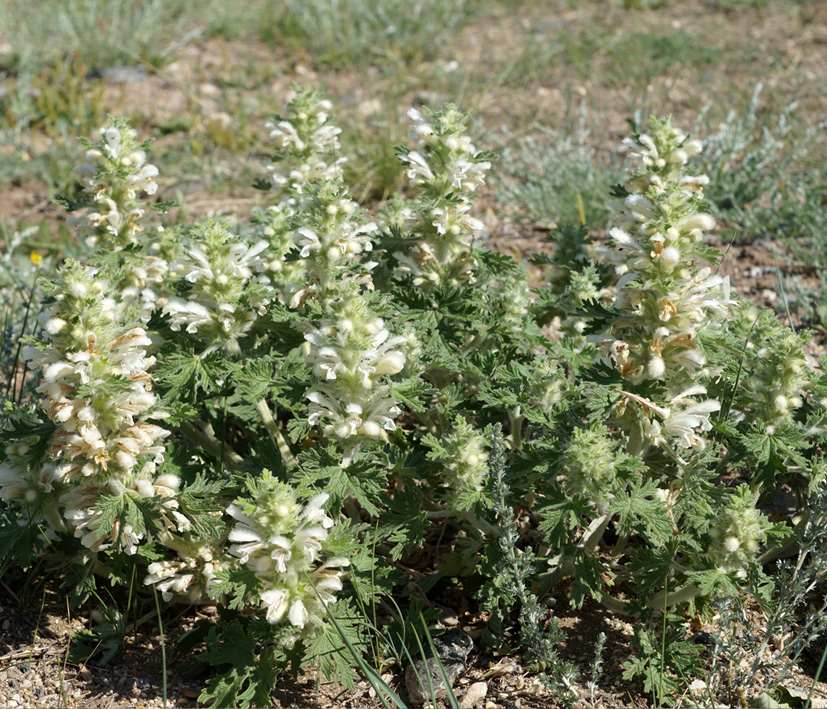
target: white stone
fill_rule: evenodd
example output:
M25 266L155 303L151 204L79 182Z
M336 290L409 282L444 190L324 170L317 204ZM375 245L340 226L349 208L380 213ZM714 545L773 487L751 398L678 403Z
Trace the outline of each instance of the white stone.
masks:
M486 682L477 682L470 685L460 703L460 709L474 709L482 703L486 696L488 691L488 686Z

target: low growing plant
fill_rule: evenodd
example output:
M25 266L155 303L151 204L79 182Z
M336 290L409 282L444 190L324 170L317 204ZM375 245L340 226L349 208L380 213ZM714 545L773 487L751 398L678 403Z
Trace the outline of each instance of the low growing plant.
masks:
M295 41L298 46L309 46L319 61L327 64L342 63L357 67L378 59L406 65L424 59L432 59L437 40L459 29L478 8L476 0L437 0L405 2L398 0L378 0L372 3L361 0L313 0L306 2L286 0L265 25L265 35L283 42Z
M598 225L604 221L608 213L605 196L612 184L622 177L622 167L603 156L590 144L590 133L585 103L581 105L576 121L572 121L569 132L556 131L542 126L527 136L511 139L508 146L502 151L500 175L496 181L501 201L519 216L539 225L548 226L560 223Z
M703 197L707 180L690 166L703 147L663 118L626 140L636 165L614 192L609 246L592 247L581 230L562 227L551 255L552 284L531 297L524 264L474 243L482 227L473 204L495 156L476 150L457 107L411 110L413 146L397 150L411 187L376 219L353 201L338 172L338 135L328 103L312 89L300 89L270 128L276 151L265 189L274 189L274 204L236 231L217 221L163 228L147 203L158 171L128 124L111 118L79 168L86 193L68 204L77 233L92 249L87 260L65 262L46 284L38 331L24 346L34 393L18 403L7 398L0 481L5 507L0 552L24 566L59 565L76 604L86 601L100 583L125 584L136 574L168 603L215 604L219 620L199 623L180 647L207 642L200 661L214 669L200 698L224 706L264 705L280 673L315 665L324 676L353 683L352 657L381 623L400 624L390 599L431 603L428 595L458 581L490 621L485 640L517 653L567 693L576 674L557 652L562 634L539 600L566 579L574 608L590 600L639 620L635 643L642 653L625 668L665 705L705 670L703 653L689 641L683 618L696 613L711 621L718 601L751 593L770 615L787 596L764 567L776 554L799 552L798 572L821 569L812 538L813 502L823 477L825 379L805 364L804 337L738 303L706 238L716 225ZM769 507L782 489L797 496L792 513L771 516ZM375 655L401 656L393 640L378 638ZM550 337L546 325L562 313L562 335ZM415 561L420 547L432 549L432 565Z

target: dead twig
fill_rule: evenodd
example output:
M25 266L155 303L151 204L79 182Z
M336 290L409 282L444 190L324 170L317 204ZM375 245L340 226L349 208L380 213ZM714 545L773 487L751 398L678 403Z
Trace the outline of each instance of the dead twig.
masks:
M42 656L48 654L58 654L58 650L53 649L59 644L57 641L53 643L39 647L19 650L0 656L0 662L12 661L31 657Z

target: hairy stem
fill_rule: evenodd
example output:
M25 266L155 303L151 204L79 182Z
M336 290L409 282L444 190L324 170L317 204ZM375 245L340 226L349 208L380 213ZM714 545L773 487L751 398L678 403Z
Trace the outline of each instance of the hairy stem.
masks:
M191 422L184 422L181 426L183 433L204 449L208 453L221 460L227 468L233 470L243 460L241 456L231 449L226 442L219 441L215 436L210 425L206 431L200 428Z
M296 459L293 455L286 440L285 440L280 428L273 415L265 399L263 399L256 403L256 408L259 413L271 439L278 449L287 468L289 469L298 467L298 463Z
M587 550L593 549L599 542L606 530L614 514L605 514L592 521L578 545L580 547Z
M689 583L678 590L671 593L659 592L647 603L647 607L658 610L676 605L693 599L699 596L702 592L695 584Z

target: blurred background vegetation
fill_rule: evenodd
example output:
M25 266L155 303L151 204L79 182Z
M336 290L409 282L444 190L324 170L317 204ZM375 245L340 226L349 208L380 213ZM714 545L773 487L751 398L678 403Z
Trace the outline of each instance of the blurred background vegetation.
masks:
M111 112L131 119L144 137L155 137L150 159L161 168L161 199L178 199L182 205L172 218L231 214L243 220L253 206L269 204L268 195L250 189L269 153L266 122L279 112L293 82L320 84L334 102L348 162L346 176L356 198L373 208L403 187L393 147L407 139L407 108L453 101L476 116L476 144L501 154L483 199L488 239L501 248L532 251L552 225L583 219L598 238L605 227L607 194L623 168L617 144L630 125L643 126L649 112L669 114L708 145L703 158L711 183L707 193L721 222L720 247L749 249L746 265L726 261L735 279L751 268L753 296L775 297L774 279L783 279L783 292L797 322L827 331L827 288L823 287L827 251L824 87L827 83L827 3L788 0L495 0L297 0L193 3L175 0L0 0L0 230L8 259L34 251L51 262L78 249L52 200L57 194L73 195L77 187L72 169L84 151L77 137L91 135ZM16 303L31 284L14 279Z

